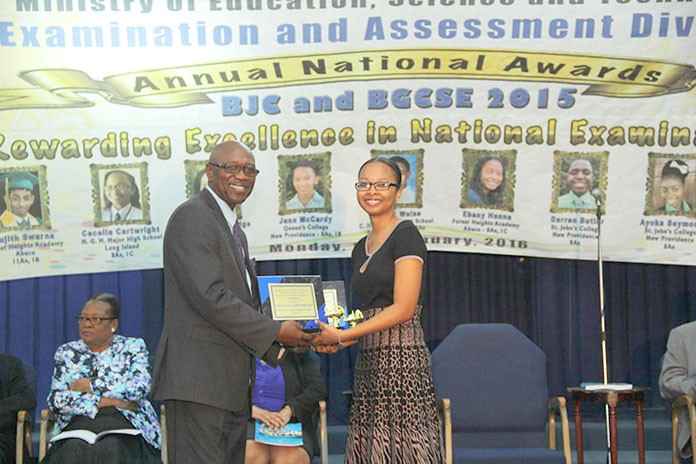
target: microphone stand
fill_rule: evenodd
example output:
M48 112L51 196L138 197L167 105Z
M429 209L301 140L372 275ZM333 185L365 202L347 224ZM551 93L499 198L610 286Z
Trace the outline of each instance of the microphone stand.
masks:
M594 196L597 205L596 214L597 217L598 241L597 251L598 255L598 270L599 292L600 315L601 337L602 360L603 380L603 384L608 384L607 340L607 336L605 318L605 306L604 295L603 272L602 252L601 241L601 233L602 199L601 192L597 192ZM611 462L611 442L609 416L609 406L605 403L605 426L607 445L607 463L616 464Z

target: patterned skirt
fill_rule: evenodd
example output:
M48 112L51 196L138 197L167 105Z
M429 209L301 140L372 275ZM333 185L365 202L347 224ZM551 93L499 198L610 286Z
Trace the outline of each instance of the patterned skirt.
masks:
M443 462L443 450L434 392L430 354L425 344L420 321L420 306L412 319L387 330L365 336L360 340L346 450L346 464L438 464ZM381 312L382 308L364 310L365 319L370 318Z

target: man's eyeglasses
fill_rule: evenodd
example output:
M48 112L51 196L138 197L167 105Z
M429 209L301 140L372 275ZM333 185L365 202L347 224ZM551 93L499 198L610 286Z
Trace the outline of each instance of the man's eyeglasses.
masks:
M116 189L117 190L122 193L127 192L131 190L131 185L126 183L120 183L115 186L111 185L106 185L105 188L106 191L112 191Z
M368 191L373 185L376 191L383 191L387 190L391 187L400 187L400 185L398 184L386 181L380 181L376 182L356 182L355 187L357 191Z
M99 317L97 316L91 317L78 316L74 318L78 323L79 324L85 324L89 322L93 325L97 325L101 324L102 321L106 320L110 320L117 319L114 317Z
M235 164L229 163L225 164L210 162L208 162L209 165L217 167L224 169L226 173L231 174L236 174L243 171L246 176L250 177L254 177L258 175L260 171L254 167L250 166L243 166Z

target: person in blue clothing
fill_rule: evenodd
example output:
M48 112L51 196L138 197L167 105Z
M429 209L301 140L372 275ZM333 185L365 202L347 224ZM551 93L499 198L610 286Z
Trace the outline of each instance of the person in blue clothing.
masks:
M257 358L251 417L248 425L245 464L309 464L312 458L321 454L315 431L317 426L315 415L319 401L326 399L327 391L317 363L313 358L314 355L307 352L307 348L296 348L289 351L278 367L274 368ZM257 420L267 427L281 429L290 422L302 423L302 446L281 446L267 444L255 441L256 424Z
M54 356L55 364L50 391L47 401L56 418L56 423L52 436L52 445L43 463L82 464L88 463L115 464L130 462L154 464L160 462L161 432L155 410L146 398L149 394L151 378L148 361L148 351L142 339L122 336L115 333L119 323L120 305L116 297L107 293L101 293L88 300L77 319L80 339L60 345ZM129 434L121 433L108 434L91 444L79 438L61 439L67 431L87 430L93 433L124 429L130 430Z

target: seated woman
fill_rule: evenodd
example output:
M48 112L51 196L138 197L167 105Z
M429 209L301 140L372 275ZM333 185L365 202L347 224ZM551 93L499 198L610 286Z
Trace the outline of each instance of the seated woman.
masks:
M297 349L288 353L276 369L256 359L256 378L253 396L252 417L248 427L245 464L308 464L312 457L320 454L315 432L314 414L319 401L326 398L326 389L317 365L306 350ZM281 428L289 422L300 422L302 426L302 445L298 447L274 446L254 441L256 420L261 421L266 427Z
M128 429L129 433L115 433L106 435L91 444L79 438L69 438L53 441L44 461L50 463L98 463L102 464L131 462L146 463L160 462L161 431L154 408L146 398L150 389L150 378L147 347L142 339L115 335L120 315L120 305L117 298L106 292L93 297L86 303L77 319L80 339L60 346L54 355L55 365L48 401L49 406L56 416L56 425L53 432L53 438L61 438L62 432L84 430L99 433L104 431Z

